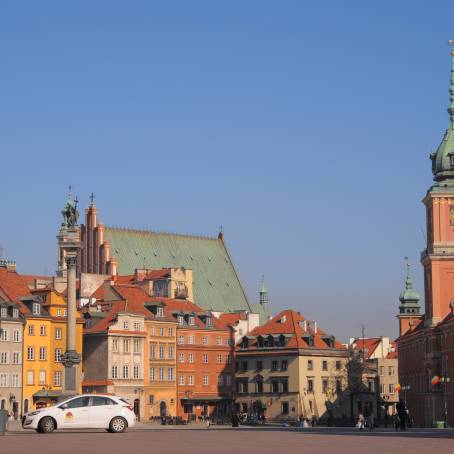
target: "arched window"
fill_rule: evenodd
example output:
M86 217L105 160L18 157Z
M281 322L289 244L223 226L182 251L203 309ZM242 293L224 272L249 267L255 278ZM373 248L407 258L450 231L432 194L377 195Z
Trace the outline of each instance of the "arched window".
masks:
M274 337L271 335L269 335L267 339L268 347L274 347Z
M258 336L257 339L257 347L259 348L263 348L264 346L264 340L262 336Z

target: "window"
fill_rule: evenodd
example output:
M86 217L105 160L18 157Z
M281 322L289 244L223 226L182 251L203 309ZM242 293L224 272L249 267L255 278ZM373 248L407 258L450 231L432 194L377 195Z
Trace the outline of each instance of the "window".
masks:
M213 326L213 321L212 317L207 317L206 320L206 326L210 328Z
M139 379L140 377L140 369L138 365L134 365L133 370L133 378L135 379Z
M115 402L111 399L107 397L95 396L93 396L91 406L101 406L112 405L116 405L116 402Z
M34 383L34 371L27 371L27 385L33 385Z
M67 315L67 309L65 309L67 308L63 309L63 316L66 317Z
M271 383L271 391L274 393L278 393L279 391L279 381L277 380L272 380Z
M216 345L222 345L222 338L220 336L216 336Z
M13 373L11 377L12 378L11 385L13 387L19 387L20 385L20 381L19 374L15 373Z
M112 351L114 352L118 352L119 350L119 344L118 339L112 339Z
M123 342L123 349L124 353L129 353L130 349L130 340L128 339L124 339Z
M194 335L190 335L188 339L188 343L190 344L194 344Z
M209 383L209 377L208 375L204 375L203 378L203 385L208 385Z
M204 353L202 357L203 362L204 364L208 364L208 354Z
M223 379L223 375L221 374L219 375L218 376L218 386L223 386L224 381Z
M58 308L57 311L57 317L61 317L62 316L62 312L60 308Z
M383 394L385 393L385 388L386 390L385 384L381 383L380 386L380 393Z
M184 336L179 336L178 340L178 344L180 345L184 345L185 341L184 340Z
M14 308L13 311L13 318L19 318L19 310L16 308Z
M180 375L179 378L179 385L183 385L185 384L185 380L184 375Z
M182 315L178 315L177 320L179 325L182 326L184 325L184 317Z
M165 358L165 354L164 345L160 345L159 348L159 357L160 359L164 359Z
M128 365L124 365L123 368L123 378L125 379L129 379L129 367Z
M3 352L0 353L0 364L8 364L8 352L3 351Z
M111 371L111 377L114 379L118 379L118 367L119 366L113 365Z
M328 369L328 363L325 359L323 362L322 360L322 369L323 371L327 371Z
M207 345L208 343L208 338L207 336L203 336L202 339L202 343L203 345Z
M309 370L313 370L313 362L312 360L308 360L307 363L307 369Z
M46 327L45 325L41 325L40 328L40 336L46 336Z
M159 331L159 335L162 336L166 335L164 333L164 329L162 326Z
M20 337L20 331L18 330L14 330L13 333L13 342L20 342L21 335Z
M174 331L173 327L170 327L168 330L168 336L171 337L174 335Z
M12 360L12 364L20 364L20 352L16 351L14 352L13 353Z
M137 331L141 331L141 322L135 321L134 324L134 330Z
M61 340L62 338L62 328L56 328L55 331L55 339L57 340Z
M282 403L282 414L287 415L289 412L289 402L285 402L287 401L283 402Z
M286 393L288 393L288 380L285 379L281 381L281 392Z
M232 362L232 356L231 354L227 354L226 357L226 362L227 364L231 364Z
M241 361L241 370L242 372L246 372L248 369L248 362L246 361Z
M380 366L379 369L379 375L382 376L384 375L384 366Z
M45 385L46 381L46 372L43 370L42 369L39 373L39 385Z
M164 311L163 307L158 307L157 310L157 317L161 318L164 317Z
M389 386L389 393L392 394L395 392L395 388L394 384L390 383Z
M34 360L35 358L35 352L34 347L30 346L27 349L27 360Z
M123 329L128 330L129 328L129 324L128 320L124 320L123 323Z
M134 353L141 353L141 339L134 339L133 343Z
M60 362L61 360L62 353L62 349L60 348L56 348L54 354L54 361L56 362Z
M189 316L189 324L190 326L194 326L195 324L195 317L193 316Z
M454 167L454 153L450 153L452 154L449 154L450 162L450 166L453 167Z
M41 311L41 307L39 303L33 303L32 310L33 315L40 315Z
M341 368L341 361L338 360L335 362L335 366L336 370L340 370Z
M34 330L34 325L29 325L28 330L28 334L31 336L33 336L35 331Z
M230 375L226 375L226 385L229 386L231 385L231 377Z
M173 359L174 357L174 347L171 345L169 345L168 348L168 357L169 359Z
M46 347L40 347L39 352L39 360L41 361L45 361L46 359Z
M153 359L157 358L156 357L156 344L150 344L150 357Z
M6 307L2 307L0 313L0 317L2 318L6 318L7 316L7 309Z
M375 381L373 379L369 379L368 382L368 387L371 392L375 392Z
M4 373L1 373L0 376L0 387L7 387L8 385L8 374Z
M193 353L188 353L188 361L189 363L193 363L194 361L194 357Z
M324 378L322 380L322 392L326 394L328 391L329 384L328 379Z
M3 328L2 327L0 339L3 341L8 341L8 330Z
M188 384L189 386L193 386L194 384L194 379L193 375L189 375L188 378Z
M168 380L170 381L174 381L174 370L171 366L169 369L168 367Z
M179 355L179 361L180 363L184 363L185 361L185 354L180 352Z
M239 380L237 381L236 382L236 389L237 393L248 393L248 381L246 380Z
M165 381L165 370L162 366L159 371L159 377L160 381Z
M155 380L155 368L153 367L151 368L150 369L150 381L154 382Z
M286 360L282 360L281 363L281 370L283 371L287 371L288 367L288 361Z
M340 379L337 379L336 382L336 393L338 394L342 392L342 384Z
M271 370L273 371L277 371L278 369L278 362L277 360L273 360L272 363L272 365Z
M261 377L257 377L255 381L255 392L258 393L263 393L263 378Z
M222 354L217 354L217 364L222 364Z
M74 399L63 404L66 408L75 408L88 407L89 403L90 397L78 397Z
M61 373L60 371L56 371L55 370L53 379L54 383L54 386L61 386Z
M308 378L307 381L307 391L310 392L314 392L314 383L313 378Z
M388 374L389 376L393 376L394 374L394 367L392 366L388 366Z

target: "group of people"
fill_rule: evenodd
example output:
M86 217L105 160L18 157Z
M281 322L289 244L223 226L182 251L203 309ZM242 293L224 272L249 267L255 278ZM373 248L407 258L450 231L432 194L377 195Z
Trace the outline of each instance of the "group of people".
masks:
M406 429L411 426L411 418L407 407L404 400L400 400L396 406L396 410L392 416L393 422L394 427L396 431L400 430L402 431ZM356 427L361 430L365 430L365 427L368 427L371 432L374 428L375 422L373 412L368 406L366 406L363 413L360 412L357 419Z

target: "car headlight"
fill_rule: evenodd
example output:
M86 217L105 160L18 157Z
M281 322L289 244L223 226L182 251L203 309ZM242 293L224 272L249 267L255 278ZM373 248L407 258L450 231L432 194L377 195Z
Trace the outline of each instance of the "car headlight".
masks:
M34 416L40 413L40 411L33 411L35 412L27 413L26 416Z

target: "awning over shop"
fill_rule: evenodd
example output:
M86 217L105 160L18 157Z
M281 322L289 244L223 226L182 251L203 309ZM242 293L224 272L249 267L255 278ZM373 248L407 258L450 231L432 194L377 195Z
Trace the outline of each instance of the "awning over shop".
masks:
M40 390L38 391L33 394L33 398L58 398L62 395L61 391L54 390L50 390L44 389L45 390Z

